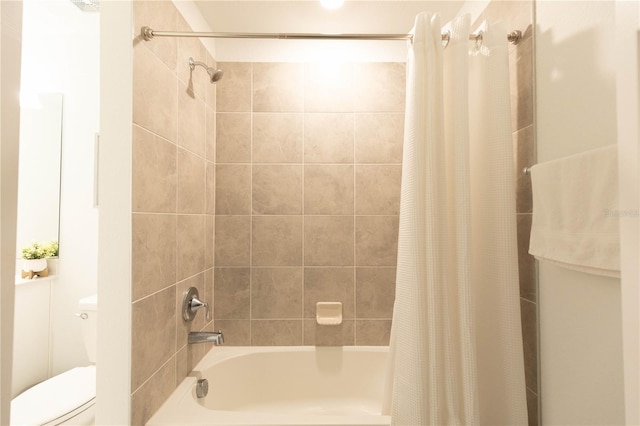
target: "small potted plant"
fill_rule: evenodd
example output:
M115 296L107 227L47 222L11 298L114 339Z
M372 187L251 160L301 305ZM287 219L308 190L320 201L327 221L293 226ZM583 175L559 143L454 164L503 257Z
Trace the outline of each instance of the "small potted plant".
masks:
M57 241L53 241L48 244L43 244L35 242L28 246L21 249L23 262L21 274L22 278L27 278L31 279L35 276L45 277L48 276L48 267L46 258L53 257L58 255L58 245Z

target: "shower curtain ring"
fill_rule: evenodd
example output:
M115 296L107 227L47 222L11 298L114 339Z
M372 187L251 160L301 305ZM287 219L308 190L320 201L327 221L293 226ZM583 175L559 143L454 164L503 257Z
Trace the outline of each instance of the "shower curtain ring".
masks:
M475 38L475 45L477 50L478 50L482 47L483 43L483 33L485 33L481 30L482 31L479 31Z
M442 34L442 43L443 49L447 47L450 42L451 36L451 31L447 29L446 33Z

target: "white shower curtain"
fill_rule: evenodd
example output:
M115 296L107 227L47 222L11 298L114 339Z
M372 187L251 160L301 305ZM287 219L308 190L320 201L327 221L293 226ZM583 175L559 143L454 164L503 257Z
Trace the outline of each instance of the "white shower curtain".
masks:
M391 336L388 382L383 414L391 414L393 425L525 425L527 420L518 284L515 191L510 121L508 59L506 31L502 25L488 26L485 22L482 43L468 42L469 18L465 15L448 25L451 40L446 48L442 47L440 22L437 15L423 13L417 16L407 64L407 92L396 293Z

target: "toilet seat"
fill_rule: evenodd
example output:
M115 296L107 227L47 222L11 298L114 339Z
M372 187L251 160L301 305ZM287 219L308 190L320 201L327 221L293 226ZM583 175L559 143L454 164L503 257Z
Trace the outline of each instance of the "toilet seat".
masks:
M84 367L77 367L49 379L30 388L13 399L11 403L11 425L58 425L89 409L94 404L96 392L95 365Z

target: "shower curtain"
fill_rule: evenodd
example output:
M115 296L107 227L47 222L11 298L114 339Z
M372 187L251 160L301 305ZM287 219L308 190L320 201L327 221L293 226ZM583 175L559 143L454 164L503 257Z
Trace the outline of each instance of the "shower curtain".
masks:
M389 368L383 413L391 415L392 425L525 425L527 418L519 298L516 228L515 189L510 122L508 54L505 27L483 23L483 42L469 42L469 16L459 17L445 29L450 35L448 46L443 48L439 16L423 13L417 16L407 64L407 100L403 162L396 292L391 335Z

